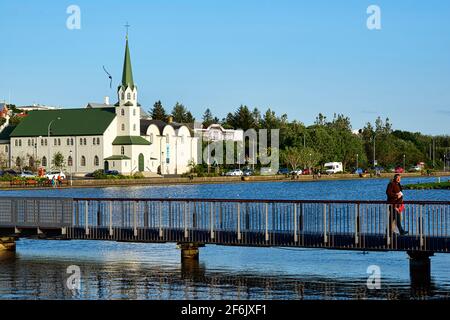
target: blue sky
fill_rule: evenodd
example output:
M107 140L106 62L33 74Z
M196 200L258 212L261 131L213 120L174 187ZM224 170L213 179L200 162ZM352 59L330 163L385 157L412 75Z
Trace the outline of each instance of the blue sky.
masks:
M343 113L351 118L355 130L379 116L390 118L395 128L434 134L450 134L450 0L401 0L391 1L371 0L318 0L314 1L286 0L231 0L71 1L1 1L0 5L0 31L2 47L0 51L0 100L11 98L18 105L37 103L69 107L83 107L88 102L101 102L106 94L116 101L116 87L120 81L123 60L126 20L130 25L130 46L135 81L138 85L140 103L148 110L157 99L170 111L177 100L184 103L199 119L208 106L220 119L243 104L265 110L270 107L279 114L283 113L308 125L312 124L319 111L331 118L334 113ZM366 28L367 6L375 4L381 8L382 30L371 31ZM81 30L66 29L67 8L72 3L81 8ZM109 90L109 82L102 69L103 64L113 74L113 89Z

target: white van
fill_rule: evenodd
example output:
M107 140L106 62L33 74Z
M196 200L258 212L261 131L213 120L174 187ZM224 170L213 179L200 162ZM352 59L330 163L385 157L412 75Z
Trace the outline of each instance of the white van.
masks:
M339 172L343 172L343 167L342 162L331 162L329 163L325 163L324 165L327 174L334 174Z

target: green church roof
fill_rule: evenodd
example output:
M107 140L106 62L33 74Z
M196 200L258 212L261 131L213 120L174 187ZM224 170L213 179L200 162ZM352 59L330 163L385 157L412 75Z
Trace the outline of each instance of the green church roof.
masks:
M116 137L112 144L115 145L151 145L151 143L147 140L144 138L140 136L119 136L117 137Z
M108 157L103 160L130 160L131 158L127 156L123 155L115 155Z
M115 108L84 108L82 109L64 109L40 111L30 111L27 117L24 118L11 133L10 137L20 137L47 136L49 123L54 120L51 126L51 136L77 136L100 135L104 133L115 117ZM61 120L55 120L59 118Z
M133 78L131 61L129 48L128 41L128 36L126 40L126 45L123 70L122 78L122 82L121 86L124 90L128 87L129 87L133 90L135 86L134 83Z
M9 125L3 129L0 133L0 140L10 140L10 136L12 132L16 127L15 125Z

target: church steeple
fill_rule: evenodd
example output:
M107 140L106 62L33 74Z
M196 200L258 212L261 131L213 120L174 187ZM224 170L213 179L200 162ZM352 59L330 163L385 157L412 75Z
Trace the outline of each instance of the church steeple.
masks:
M122 79L122 83L121 85L123 90L126 90L128 87L134 90L134 83L133 78L131 61L129 49L128 39L128 35L127 34L126 40L126 44L124 61Z

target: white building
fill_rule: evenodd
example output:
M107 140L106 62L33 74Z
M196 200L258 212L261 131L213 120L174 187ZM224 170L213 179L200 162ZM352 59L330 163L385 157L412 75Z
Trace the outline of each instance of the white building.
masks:
M243 130L224 129L220 124L212 124L206 129L195 126L194 132L197 137L201 135L203 140L208 141L234 141L236 142L243 141Z
M76 174L85 174L99 169L116 170L123 174L144 173L181 174L187 171L189 162L197 162L197 140L185 125L146 120L138 100L138 91L133 79L130 54L127 37L122 81L118 89L118 102L112 106L107 99L104 104L88 104L87 108L73 109L33 110L15 127L7 125L0 134L0 152L8 149L9 166L14 168L33 167L43 167L47 170L51 170L53 156L58 152L64 155L66 171Z

